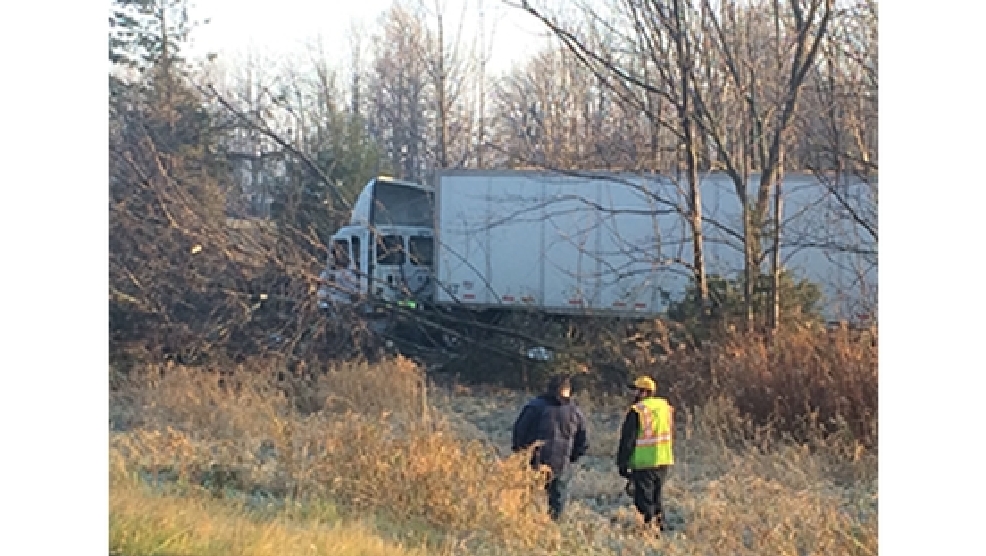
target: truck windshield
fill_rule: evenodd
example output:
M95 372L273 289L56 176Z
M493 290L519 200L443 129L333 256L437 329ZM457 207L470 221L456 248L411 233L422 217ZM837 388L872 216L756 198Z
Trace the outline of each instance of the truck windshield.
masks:
M420 236L409 237L409 255L412 264L418 266L432 267L433 263L433 238Z

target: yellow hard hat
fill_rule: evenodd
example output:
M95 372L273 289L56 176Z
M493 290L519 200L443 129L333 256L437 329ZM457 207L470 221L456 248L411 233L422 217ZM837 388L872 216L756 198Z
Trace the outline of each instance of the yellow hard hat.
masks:
M633 388L655 392L657 389L657 385L655 381L649 377L644 376L636 379L631 386Z

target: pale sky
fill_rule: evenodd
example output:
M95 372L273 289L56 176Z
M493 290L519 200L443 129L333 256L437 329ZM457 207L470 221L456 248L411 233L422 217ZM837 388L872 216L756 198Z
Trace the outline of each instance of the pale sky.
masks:
M361 25L368 39L370 34L377 32L380 15L391 5L392 0L279 0L274 1L242 0L192 0L191 17L199 20L210 19L210 23L193 31L192 56L198 56L210 52L232 55L250 50L283 56L304 51L304 45L320 35L327 54L342 64L348 62L350 55L349 38L353 23ZM485 16L486 41L490 57L487 68L493 74L508 70L513 62L527 57L544 43L545 29L534 18L518 9L504 5L501 0L444 0L446 42L450 41L459 20L463 19L463 41L478 36L478 5L482 3ZM423 0L427 7L433 8L435 0ZM339 50L339 56L332 56L332 50Z

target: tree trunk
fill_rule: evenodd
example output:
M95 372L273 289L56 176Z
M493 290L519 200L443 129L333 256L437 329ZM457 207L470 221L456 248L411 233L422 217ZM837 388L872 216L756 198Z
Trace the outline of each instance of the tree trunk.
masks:
M485 85L486 63L485 26L485 21L482 0L480 0L478 5L479 13L479 60L478 93L477 97L478 107L477 139L476 152L476 167L480 169L484 168L484 162L483 157L485 136L484 138Z
M704 244L700 182L698 172L694 129L690 119L685 118L685 134L687 146L687 166L689 185L690 224L692 233L694 275L701 303L702 316L705 316L708 303L708 288L706 272L704 261Z
M749 332L753 327L755 314L754 305L754 290L759 271L756 244L759 240L759 234L754 233L756 226L753 220L753 215L744 191L743 206L744 269L744 303L746 328Z
M678 1L674 1L677 56L680 72L681 99L678 107L684 140L686 162L689 184L689 218L693 241L693 270L701 304L701 314L705 316L708 300L708 288L704 262L704 248L703 241L701 195L697 164L697 140L694 123L691 118L689 101L691 93L691 84L689 78L691 74L689 50L687 40L687 32L682 11Z
M774 186L774 223L771 268L772 266L772 304L771 329L775 331L779 329L780 317L780 277L781 273L780 250L780 243L782 230L783 202L784 153L782 148L780 154L778 169L776 175L776 182Z
M438 149L438 163L440 168L445 168L448 166L447 161L447 121L445 61L443 30L443 19L441 8L438 6L437 19L438 28L437 75L436 93L438 124L437 137Z

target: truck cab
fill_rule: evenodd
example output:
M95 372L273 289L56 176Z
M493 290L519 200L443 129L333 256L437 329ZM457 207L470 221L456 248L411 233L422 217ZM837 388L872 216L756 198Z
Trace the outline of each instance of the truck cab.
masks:
M350 223L336 232L330 240L327 268L322 272L318 296L319 308L328 309L339 304L371 309L378 303L427 303L433 299L434 275L433 189L426 186L379 177L370 181L361 193L354 207Z

